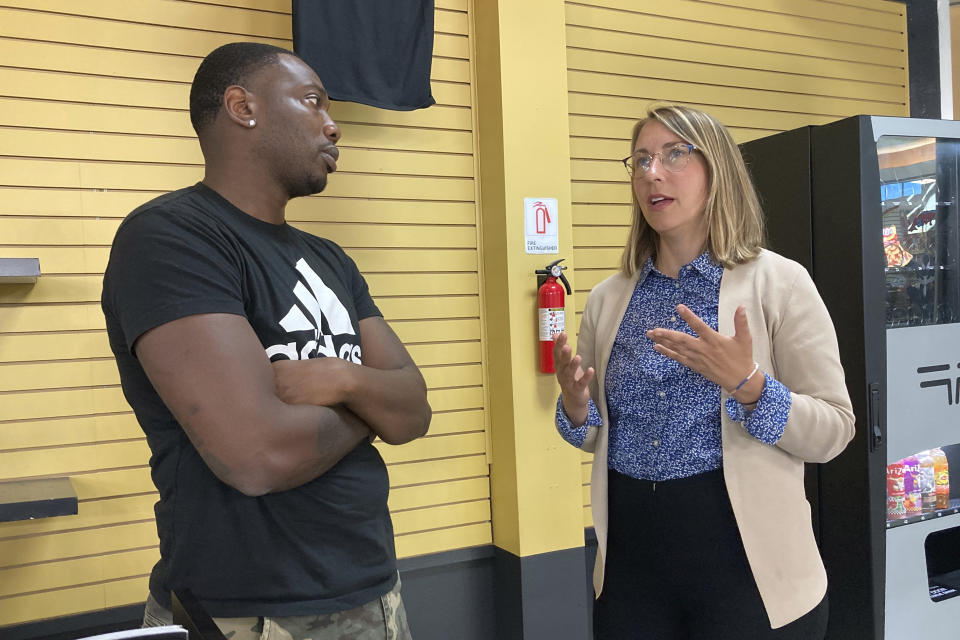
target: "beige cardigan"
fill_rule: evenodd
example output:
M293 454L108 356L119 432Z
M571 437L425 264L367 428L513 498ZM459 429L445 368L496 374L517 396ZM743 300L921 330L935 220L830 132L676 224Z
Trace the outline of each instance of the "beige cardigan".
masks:
M791 390L792 402L783 437L772 447L753 438L722 409L727 393L721 392L722 450L725 482L749 562L772 628L784 626L816 607L826 592L827 577L816 546L803 479L805 462L826 462L840 453L854 435L854 417L844 380L834 326L811 278L801 265L766 250L756 260L723 271L719 295L719 333L733 336L733 316L738 305L745 306L753 343L753 356L762 369ZM593 583L598 596L602 588L607 530L607 476L608 416L604 388L605 374L614 340L637 281L619 273L598 284L588 297L581 324L577 347L585 368L593 366L597 373L591 384L590 393L601 415L604 427L589 427L582 449L594 452L591 493L594 524L599 545Z

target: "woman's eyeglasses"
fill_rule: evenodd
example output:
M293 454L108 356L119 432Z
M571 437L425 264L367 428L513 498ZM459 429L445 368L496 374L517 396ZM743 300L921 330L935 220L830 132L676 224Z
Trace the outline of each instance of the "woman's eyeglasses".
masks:
M693 151L697 150L697 146L686 143L678 143L654 154L642 151L621 160L630 176L645 175L653 165L655 158L659 158L663 168L672 172L677 172L682 170L687 166L689 158Z

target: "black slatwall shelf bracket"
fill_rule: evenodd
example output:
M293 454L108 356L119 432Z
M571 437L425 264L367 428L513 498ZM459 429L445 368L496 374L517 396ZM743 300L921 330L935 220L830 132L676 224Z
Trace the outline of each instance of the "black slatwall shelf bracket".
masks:
M78 500L76 492L68 477L6 481L0 481L0 523L78 514Z

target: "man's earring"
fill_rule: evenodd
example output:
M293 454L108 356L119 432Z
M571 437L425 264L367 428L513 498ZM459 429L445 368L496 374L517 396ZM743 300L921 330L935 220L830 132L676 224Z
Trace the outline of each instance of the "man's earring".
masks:
M250 119L249 121L249 125L250 127L254 127L256 124L256 123L255 119Z

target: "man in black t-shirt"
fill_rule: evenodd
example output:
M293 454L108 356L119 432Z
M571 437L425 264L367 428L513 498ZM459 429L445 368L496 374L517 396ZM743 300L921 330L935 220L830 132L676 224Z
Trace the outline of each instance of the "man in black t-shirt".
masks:
M424 379L402 344L382 318L355 263L335 244L287 225L284 210L289 199L320 192L336 166L340 130L327 113L329 102L317 75L293 53L267 45L236 42L213 51L199 67L190 92L190 113L206 162L203 182L152 200L130 213L117 231L105 276L102 305L124 392L148 439L152 476L161 496L155 510L162 557L151 574L145 625L170 623L171 591L189 589L234 640L264 637L334 639L349 631L362 640L409 638L399 587L391 523L387 503L389 483L384 462L371 442L374 436L397 445L424 435L431 420Z

